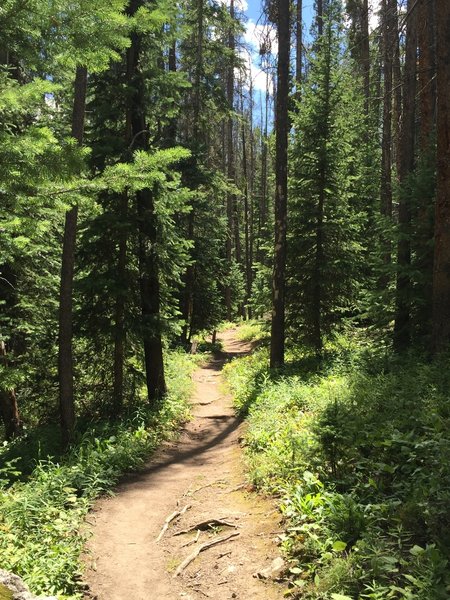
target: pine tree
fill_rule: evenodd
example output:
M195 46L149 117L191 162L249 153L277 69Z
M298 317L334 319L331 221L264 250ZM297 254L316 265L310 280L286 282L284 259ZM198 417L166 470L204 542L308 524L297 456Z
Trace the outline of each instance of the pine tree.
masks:
M341 54L341 16L338 3L332 2L326 4L324 12L319 18L314 54L310 59L309 73L302 92L302 100L294 120L295 133L291 147L289 242L289 276L288 299L290 326L301 332L302 338L320 354L322 350L325 336L330 334L345 314L351 313L356 297L361 269L360 230L366 217L360 198L367 194L361 189L363 157L361 151L364 127L362 97L350 86L351 72Z
M289 119L288 112L289 90L290 9L289 0L278 0L276 7L278 44L277 83L275 126L276 149L275 154L275 173L276 177L275 190L275 231L274 266L272 284L272 311L271 334L270 363L271 368L279 367L284 364L285 332L285 280L287 245L287 227L288 163L288 139Z
M449 143L450 135L450 46L448 42L450 34L450 4L444 0L436 0L436 37L437 55L436 59L437 113L437 187L435 223L435 238L433 284L433 347L435 351L441 351L447 348L450 337L450 232L448 225L450 218L450 147Z

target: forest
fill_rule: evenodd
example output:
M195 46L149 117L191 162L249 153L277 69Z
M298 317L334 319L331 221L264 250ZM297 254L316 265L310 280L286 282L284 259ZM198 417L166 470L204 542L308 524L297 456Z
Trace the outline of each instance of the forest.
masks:
M444 600L450 598L450 6L449 0L284 0L158 0L2 0L0 18L0 568L20 575L34 592L74 600L85 598L81 558L86 538L79 533L96 498L112 491L123 474L141 469L148 457L189 419L193 371L222 349L220 333L237 325L238 338L251 344L252 352L229 361L223 373L238 416L247 423L242 442L248 479L258 492L274 499L284 519L280 547L285 563L282 581L284 597L323 600Z

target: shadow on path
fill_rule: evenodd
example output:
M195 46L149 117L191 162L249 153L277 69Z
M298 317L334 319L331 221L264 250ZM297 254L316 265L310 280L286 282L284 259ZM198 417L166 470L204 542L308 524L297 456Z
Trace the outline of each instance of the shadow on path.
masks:
M148 482L148 476L175 464L183 464L191 461L195 464L201 464L201 458L209 451L222 443L235 433L243 422L243 418L234 414L196 415L180 433L185 437L170 446L161 448L160 452L153 457L148 465L136 473L131 473L123 478L119 485L119 489L125 489L138 483ZM246 356L251 351L221 351L216 353L212 359L200 369L204 370L208 369L219 372L223 369L224 364L235 358ZM196 421L208 422L207 426L202 426L198 431L194 430ZM217 397L211 404L212 408Z

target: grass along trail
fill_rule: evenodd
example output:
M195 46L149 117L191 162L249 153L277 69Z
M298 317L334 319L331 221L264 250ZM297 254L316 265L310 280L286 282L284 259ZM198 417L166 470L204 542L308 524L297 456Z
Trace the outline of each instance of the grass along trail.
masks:
M116 497L102 499L97 503L91 516L94 526L88 550L86 581L89 586L89 596L104 600L174 600L180 598L191 600L198 598L257 600L274 600L283 598L282 589L277 584L254 577L255 573L269 566L278 555L275 539L279 528L279 515L272 504L246 489L240 445L242 423L233 410L231 399L221 393L221 370L228 358L248 353L251 345L235 340L235 330L229 330L219 336L225 350L194 373L193 419L188 423L177 441L164 446L138 474L128 476L117 489Z

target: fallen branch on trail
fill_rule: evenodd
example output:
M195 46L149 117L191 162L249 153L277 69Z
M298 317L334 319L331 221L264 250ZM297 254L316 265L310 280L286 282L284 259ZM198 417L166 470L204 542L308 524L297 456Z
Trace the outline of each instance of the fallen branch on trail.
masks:
M173 536L177 536L189 533L193 531L200 530L205 530L212 527L217 526L239 527L238 525L222 519L211 518L200 522L189 527L183 530L178 531L173 534Z
M183 515L191 506L190 504L186 505L180 510L175 511L168 516L165 520L164 524L155 542L159 542L161 540L168 528L170 523L177 518Z
M248 487L249 485L248 483L244 482L230 489L224 491L223 493L227 494L230 493L235 492Z
M183 548L192 544L197 543L200 536L201 531L199 530L198 530L196 535L195 538L190 540L183 544L182 544L180 548Z
M215 481L199 487L193 490L188 489L183 495L183 496L192 495L204 489L218 485L224 484L228 482L227 481L222 479Z
M227 541L240 535L239 531L231 533L231 534L214 539L204 543L197 547L179 566L175 572L173 576L174 578L180 575L199 554L204 551L214 546Z

